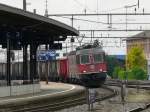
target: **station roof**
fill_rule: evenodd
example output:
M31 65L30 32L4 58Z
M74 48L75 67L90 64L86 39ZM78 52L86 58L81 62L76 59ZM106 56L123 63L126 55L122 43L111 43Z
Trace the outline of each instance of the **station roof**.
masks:
M142 32L141 32L133 36L126 39L126 41L134 40L138 40L150 38L150 31L144 31Z
M24 40L29 41L36 40L38 41L43 40L41 41L45 40L45 42L52 41L62 41L66 39L68 35L69 36L76 36L78 35L78 31L75 29L67 25L52 19L39 15L29 12L19 9L2 4L0 4L0 31L1 33L0 38L2 37L4 38L0 39L0 43L6 40L7 32L11 32L9 34L15 38L14 32L19 32L19 37L21 33L21 38ZM5 33L4 34L4 35L1 34Z

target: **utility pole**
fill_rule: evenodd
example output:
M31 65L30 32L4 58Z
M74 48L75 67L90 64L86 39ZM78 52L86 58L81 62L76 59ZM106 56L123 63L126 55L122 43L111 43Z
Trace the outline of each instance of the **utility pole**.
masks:
M26 11L26 0L23 0L23 10Z
M126 21L125 19L126 23L126 32L127 30L128 25L127 27L128 24L128 20L127 17L128 13L127 15L127 9L130 8L138 6L139 8L139 2L138 0L138 4L128 6L128 5L125 6L126 12ZM135 15L136 13L136 8L135 10Z
M48 60L49 62L48 57L46 61L46 64L45 68L46 66L46 71L45 76L47 86L49 81L48 74ZM44 16L48 18L48 1L46 0L45 3L45 8L46 6L45 11L45 12ZM48 45L47 43L45 46L45 50L46 52L45 53L49 50Z
M138 0L138 3L137 4L139 9L140 2L139 4L139 0Z
M72 35L71 40L71 51L73 51L73 47L74 37ZM72 14L71 23L72 29L73 27L73 22L74 18Z
M43 16L48 17L48 1L46 0L46 4L45 15Z

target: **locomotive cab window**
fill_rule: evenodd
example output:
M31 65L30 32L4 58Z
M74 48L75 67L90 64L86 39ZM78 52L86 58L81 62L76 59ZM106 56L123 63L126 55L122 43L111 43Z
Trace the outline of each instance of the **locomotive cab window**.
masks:
M85 64L90 63L89 59L89 55L81 55L81 64Z
M79 64L80 64L80 56L78 54L76 57L76 63Z
M94 62L103 62L103 55L101 54L95 54L93 55L94 59Z

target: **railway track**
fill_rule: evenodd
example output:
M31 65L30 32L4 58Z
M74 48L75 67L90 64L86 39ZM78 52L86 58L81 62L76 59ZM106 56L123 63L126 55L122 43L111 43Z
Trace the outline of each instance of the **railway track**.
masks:
M50 104L40 105L34 107L26 108L19 109L13 110L10 111L12 112L42 112L53 111L62 109L67 107L70 108L68 107L79 105L85 103L86 99L85 101L85 97L80 97L82 98L79 98L71 100L61 102L57 103Z
M113 86L121 87L124 83L125 84L127 88L134 88L145 89L150 90L150 86L148 85L150 85L150 81L144 81L146 82L142 81L128 81L114 80L107 80L104 84L104 85Z
M86 104L86 100L87 102L85 95L81 96L83 95L78 95L75 97L70 99L70 98L65 99L58 102L45 103L31 106L22 106L22 108L14 108L11 110L6 111L9 112L45 112L58 111L66 108L69 109L67 108L77 107L75 106L79 105L85 109L85 107L81 105ZM120 93L119 91L121 86L120 85L120 81L116 80L118 81L111 81L109 82L110 83L106 82L105 85L101 88L109 90L111 94L107 94L101 95L96 97L96 102L103 101L101 102L105 101L104 102L115 96L120 97L119 95ZM145 105L143 106L139 106L138 108L138 105L134 107L129 109L128 112L150 112L149 109L150 111L149 107L150 109L150 104L146 103L142 105ZM150 88L147 86L149 82L144 83L144 85L142 82L138 83L138 85L143 86L142 89ZM136 88L137 83L135 82L130 82L128 85L128 87ZM113 88L113 86L116 87L116 88ZM117 87L119 89L116 89ZM109 86L110 84L110 88ZM108 86L105 86L106 85Z
M129 111L130 112L150 112L150 103L148 104L147 104L142 108L143 107L135 108Z
M106 99L106 101L108 100L108 102L113 103L111 104L117 103L115 104L119 103L118 104L120 103L121 108L120 106L121 109L123 105L121 101L122 100L109 100L110 99L114 96L121 97L119 96L120 92L118 90L120 90L121 85L122 81L118 80L117 81L113 81L109 82L109 85L106 81L107 84L104 85L111 86L113 88L113 86L118 87L118 88L117 91L114 91L114 94L116 95L111 96L110 94L110 97L105 97L107 98L103 97L102 99L96 99L97 103L99 101L105 102ZM123 112L150 112L150 103L145 103L141 104L140 102L140 104L136 103L138 104L134 103L130 103L132 104L126 104L128 105L124 104L125 106L130 105L129 109L127 106L128 110ZM147 90L150 89L150 85L149 87L150 82L146 81L148 82L140 81L129 81L127 82L123 82L123 84L127 84L128 89L129 88L133 88L133 89L138 87L139 89L143 89ZM83 107L85 110L85 106L78 107L82 109ZM103 112L111 112L109 111L102 111L102 108L100 111ZM113 110L115 105L114 105L111 110ZM94 110L92 111L97 112L99 112L95 110ZM122 112L123 110L119 111L116 112ZM67 112L65 111L60 111L63 112ZM110 89L112 90L116 90L114 89ZM114 101L112 102L109 101ZM115 112L117 111L112 111ZM78 111L80 112L80 110Z
M71 99L67 99L63 101L63 100L59 102L54 103L50 103L38 105L27 107L23 107L18 109L19 108L14 108L10 110L7 110L7 112L46 112L59 110L75 106L80 105L86 104L86 96L81 96L80 98L80 94L78 97ZM105 93L105 96L97 96L96 99L97 103L99 101L104 101L102 100L108 99L115 96L116 94L117 96L117 92L116 91L105 86L105 87L102 88L105 89L108 91L110 91L110 94L106 95Z
M123 82L119 80L108 80L105 84L105 85L114 86L121 87L121 83L122 85L123 83L127 85L125 86L128 88L133 88L146 90L150 90L150 86L148 85L150 85L150 81L131 81ZM143 103L142 107L141 105L131 109L126 112L150 112L150 103L146 102L144 103Z

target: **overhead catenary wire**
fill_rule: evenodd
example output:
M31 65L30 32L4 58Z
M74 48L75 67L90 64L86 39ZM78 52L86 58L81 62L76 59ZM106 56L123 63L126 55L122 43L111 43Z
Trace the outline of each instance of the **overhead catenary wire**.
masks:
M88 7L87 8L87 4L86 6L77 0L73 0L82 7L86 7L86 9L92 12L96 13L100 12L97 10L99 10L98 5L98 3L99 5L98 0L97 1L97 9L95 10L93 10ZM114 9L99 11L102 12L109 12L118 10L126 8L123 6L115 8L112 8ZM139 5L138 6L139 8Z
M108 41L104 42L106 41L101 41L103 47L111 47L109 46L114 47L126 47L126 43L124 42L118 42L120 41L116 42L106 42ZM63 46L63 48L67 48L65 47L70 48L71 48L71 45L67 44L69 45L65 46L67 45ZM81 44L92 44L89 42L81 42ZM72 47L77 47L79 45L75 45ZM75 42L75 44L80 44L76 42ZM120 43L121 43L121 44L120 45Z
M94 23L98 23L108 25L108 23L100 21L97 20L97 21L86 19L74 18L76 16L80 16L80 14L78 15L74 14L76 15L72 14L73 17L73 20L78 20L88 22ZM112 15L109 14L111 13L107 13L110 15L110 22L109 20L110 25L114 24L118 25L123 24L127 24L124 22L117 22L113 23L112 20ZM102 12L108 12L118 10L123 9L126 7L124 6L122 7L116 8L105 11L99 11ZM85 7L85 10L88 8L87 7L85 2L85 5L78 1L79 0L73 0L80 5L82 8L82 6ZM135 24L139 25L137 24L150 24L150 23L142 22L143 23L138 22L140 23L136 22L131 22L133 23L129 22L127 23L132 25L133 24L137 25ZM96 16L102 15L100 13L99 15L98 6L98 0L97 1L97 10L92 12L96 12L98 14ZM130 29L127 31L144 31L141 29ZM64 16L66 15L62 15L60 16L56 16L58 17L67 18L68 19L72 19L67 16L69 15ZM136 13L136 15L143 15L145 14L143 13ZM125 15L122 13L118 14L116 12L115 15ZM103 30L106 31L115 31L115 30L109 29L107 30ZM121 38L119 37L114 37L116 36L112 37L114 36L110 37L111 38ZM116 30L118 31L126 31L127 29L126 30L122 29L123 30ZM94 37L94 38L98 38L97 37L91 36L93 37L89 37L90 38L92 39ZM84 15L82 16L87 15L86 11L85 12L85 14L82 14ZM135 15L135 14L130 13L129 15ZM89 17L91 15L92 16L95 14L89 14ZM79 41L79 37L77 37L78 43ZM123 38L127 38L125 37L120 37ZM87 37L84 37L85 38L89 38ZM82 39L83 41L83 37L82 37ZM106 15L107 15L107 14L103 14ZM103 31L102 29L101 31Z
M75 18L73 16L73 20L77 20L89 22L96 23L106 24L108 23L97 21L95 21L87 19L83 19ZM71 19L71 17L59 16L58 17L69 19Z
M97 11L90 9L86 4L86 0L84 5L83 3L82 3L77 0L72 0L74 1L84 9L84 11L85 13L88 9L90 12L94 12L95 13Z
M85 22L98 23L104 24L108 25L108 22L96 21L88 19L84 19L78 18L73 17L74 20L85 21ZM129 22L127 23L130 24L150 24L149 22L138 22L140 23L136 22L131 22L133 23ZM111 22L111 24L126 24L126 22ZM71 19L71 17L61 16L56 16L62 18Z
M118 44L121 42L119 41L115 41L117 40L111 41L105 40L101 40L99 40L104 42L102 43L105 43L110 44L108 43L113 44L114 42L114 47L117 43ZM150 44L150 42L144 41L143 41L139 43L141 45ZM133 45L137 45L137 43L128 43L128 46ZM80 43L84 44L87 43L88 44L89 43L90 45L90 42L86 41L88 42L85 41ZM126 42L125 41L127 40L122 40L121 43L123 43L125 44ZM73 42L77 44L79 42ZM149 39L150 39L150 38L146 38ZM100 39L102 39L101 37ZM66 42L65 41L65 43L66 43Z

